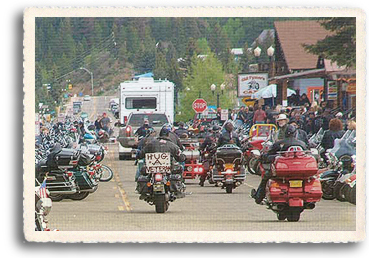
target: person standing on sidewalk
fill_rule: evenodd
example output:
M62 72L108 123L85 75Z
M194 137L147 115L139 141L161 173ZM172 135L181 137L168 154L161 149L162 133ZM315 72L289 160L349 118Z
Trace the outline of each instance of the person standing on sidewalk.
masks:
M254 124L265 124L267 116L265 111L264 110L263 111L261 106L258 106L258 108L254 114L253 121Z

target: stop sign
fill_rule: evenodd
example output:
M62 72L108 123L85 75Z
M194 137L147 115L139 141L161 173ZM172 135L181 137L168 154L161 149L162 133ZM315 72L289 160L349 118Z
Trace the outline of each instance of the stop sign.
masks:
M203 99L198 99L194 100L194 101L192 105L193 110L197 113L201 113L205 111L207 108L207 102Z

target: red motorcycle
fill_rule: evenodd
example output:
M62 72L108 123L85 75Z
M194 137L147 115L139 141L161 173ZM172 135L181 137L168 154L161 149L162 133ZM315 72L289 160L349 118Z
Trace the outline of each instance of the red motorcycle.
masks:
M185 148L185 150L181 153L184 154L186 158L185 162L183 175L183 179L194 179L201 176L206 173L206 172L200 160L200 152L198 148L199 143L194 141L190 139L185 139L187 140L181 140L182 143Z
M312 156L310 151L303 151L300 146L292 146L286 151L278 152L278 155L270 166L272 177L269 181L266 187L267 207L277 214L278 220L299 221L301 212L306 209L314 209L316 202L320 201L322 194L321 183L315 176L318 172L318 165L316 159ZM260 168L264 176L266 165L268 164L261 164Z

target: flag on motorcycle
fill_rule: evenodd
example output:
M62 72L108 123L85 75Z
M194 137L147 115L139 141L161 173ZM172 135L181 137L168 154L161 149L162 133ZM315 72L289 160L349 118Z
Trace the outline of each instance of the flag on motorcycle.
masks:
M38 191L38 196L39 194L40 198L48 198L48 196L46 186L46 178L41 185Z

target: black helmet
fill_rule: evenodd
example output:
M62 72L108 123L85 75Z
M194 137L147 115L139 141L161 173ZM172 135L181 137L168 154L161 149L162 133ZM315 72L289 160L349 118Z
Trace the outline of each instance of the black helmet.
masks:
M231 132L234 128L233 124L231 122L227 122L225 125L225 127L226 131L227 131Z
M297 129L296 128L296 127L290 124L289 124L286 129L285 133L285 137L290 137L294 136L295 133Z
M170 131L168 127L163 127L160 132L159 136L169 136L169 133Z

